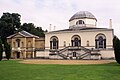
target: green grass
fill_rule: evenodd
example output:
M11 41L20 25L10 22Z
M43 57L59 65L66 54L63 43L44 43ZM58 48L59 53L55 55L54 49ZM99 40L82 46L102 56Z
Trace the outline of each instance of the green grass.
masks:
M24 64L18 63L18 61L11 60L9 61L1 61L0 64L0 80L120 80L120 65L116 63L105 64L97 65L53 65L51 64L47 65L49 64L44 65L38 64Z

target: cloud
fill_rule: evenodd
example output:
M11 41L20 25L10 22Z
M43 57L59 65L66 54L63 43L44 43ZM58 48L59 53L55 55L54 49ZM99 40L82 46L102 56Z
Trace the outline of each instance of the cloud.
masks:
M103 27L107 28L109 27L108 23L110 18L113 19L113 27L115 31L115 34L120 37L119 33L120 27L118 26L120 26L119 22L120 18L120 6L119 8L120 1L118 0L114 1L114 0L95 0L89 0L91 1L85 0L0 0L0 7L1 7L0 11L0 15L1 17L3 12L18 13L22 16L21 18L21 22L23 23L27 22L28 23L30 22L35 24L37 26L42 26L44 30L45 29L49 29L49 24L53 24L51 25L56 26L57 29L62 29L69 28L69 20L72 15L79 11L89 11L94 14L98 21L98 27Z

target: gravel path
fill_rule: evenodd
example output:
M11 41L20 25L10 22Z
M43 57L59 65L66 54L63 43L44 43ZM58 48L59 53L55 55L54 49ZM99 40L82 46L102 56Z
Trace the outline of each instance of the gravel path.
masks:
M104 64L113 62L117 62L114 60L43 60L37 59L39 60L34 59L36 60L32 59L34 60L24 60L20 61L20 63L31 64L67 64L65 65L70 64L72 65L73 64Z

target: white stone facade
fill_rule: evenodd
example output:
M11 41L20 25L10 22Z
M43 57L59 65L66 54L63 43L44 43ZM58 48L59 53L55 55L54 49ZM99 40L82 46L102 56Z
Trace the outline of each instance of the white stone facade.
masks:
M97 20L90 12L79 12L74 15L73 15L69 21L70 27L69 25L69 29L60 30L56 31L53 31L45 33L45 50L47 50L47 53L49 58L53 58L62 59L61 57L65 58L66 56L66 59L71 59L70 55L71 57L72 55L72 59L110 59L114 58L113 41L114 34L113 29L101 28L96 28ZM49 54L51 54L53 55L53 53L58 55L50 56ZM90 54L86 54L88 50L88 53L90 50ZM51 50L55 50L53 52L49 51ZM71 51L70 49L71 47ZM84 55L86 56L83 56Z

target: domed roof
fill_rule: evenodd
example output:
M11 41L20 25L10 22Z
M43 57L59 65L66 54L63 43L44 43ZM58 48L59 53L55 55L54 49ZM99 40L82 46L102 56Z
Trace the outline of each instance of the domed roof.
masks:
M97 20L93 14L87 11L80 11L78 12L71 17L69 21L71 21L75 19L81 19L85 18L94 19L97 21Z

